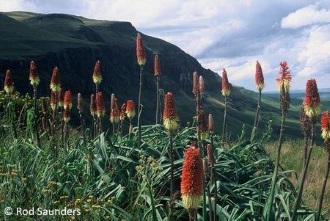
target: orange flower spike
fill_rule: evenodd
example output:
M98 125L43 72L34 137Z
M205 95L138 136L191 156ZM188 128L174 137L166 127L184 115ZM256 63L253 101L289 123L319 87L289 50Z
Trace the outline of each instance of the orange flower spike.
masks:
M304 110L306 115L310 118L313 118L317 116L320 112L320 97L318 91L317 84L315 79L311 79L307 81L306 88L306 92L305 97L303 103Z
M97 113L95 114L99 117L102 117L105 113L104 103L103 100L103 96L102 92L98 92L96 98L96 109Z
M198 73L195 71L193 74L193 90L192 91L194 95L196 95L198 91L198 79L199 81L198 77Z
M63 104L64 109L70 109L72 108L71 93L69 90L67 90L64 95L64 106Z
M37 67L34 61L31 61L30 64L30 72L29 76L30 84L35 87L40 83L40 79L38 73Z
M198 85L200 95L201 94L203 94L205 90L205 85L204 80L202 76L199 76L199 80Z
M222 77L222 91L221 91L223 96L229 96L230 94L230 87L228 79L226 70L224 69L223 68Z
M159 55L155 55L154 60L154 76L159 77L160 77L161 73L161 71L160 60Z
M262 91L262 90L264 87L264 81L263 72L260 64L257 60L256 66L255 79L255 83L258 90L258 91Z
M128 100L126 103L126 111L125 109L126 116L130 119L128 120L132 120L134 118L135 114L135 106L133 100Z
M56 96L55 92L51 91L50 102L50 106L53 111L55 110L56 104Z
M6 93L11 94L14 92L14 82L12 81L11 72L12 71L8 70L6 72L4 84L4 89Z
M90 98L90 112L93 117L96 115L96 103L95 96L93 93Z
M182 202L186 209L197 209L200 205L203 192L203 164L200 152L200 149L193 146L191 146L185 150L185 154L183 163L182 172L181 188Z
M50 89L55 92L59 92L61 91L61 87L59 77L59 70L56 66L53 70L52 76L51 78Z
M81 93L78 93L77 96L77 110L80 112L82 112L83 108L82 97Z
M167 92L169 93L165 94L164 103L163 120L163 124L165 128L166 129L171 133L172 133L177 129L179 125L178 123L179 119L177 114L175 105L174 98L173 94L171 92Z
M136 43L136 47L137 61L140 66L141 66L145 65L146 61L145 51L141 35L140 33L137 34Z
M284 93L288 93L290 88L290 83L292 79L288 65L286 61L281 61L280 64L280 69L279 71L280 77L276 79L278 89L281 94L282 89Z
M117 100L118 99L115 99L114 104L114 108L110 110L110 119L111 123L118 123L120 119L120 111L119 106Z
M326 141L329 141L330 139L330 112L328 111L326 112L324 112L321 117L321 127L322 135L321 133L322 138Z
M69 108L65 108L63 112L63 119L66 124L70 119L70 109Z
M99 85L102 81L101 66L101 62L98 60L95 65L92 78L93 78L93 82L97 85Z

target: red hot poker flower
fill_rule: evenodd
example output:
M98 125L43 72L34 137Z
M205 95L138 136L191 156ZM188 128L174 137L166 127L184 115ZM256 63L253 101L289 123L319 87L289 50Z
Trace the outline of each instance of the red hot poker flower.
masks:
M93 117L97 116L96 115L96 110L97 112L96 107L96 103L95 96L93 93L90 98L90 112Z
M198 78L198 73L195 71L193 74L193 90L192 91L195 96L198 92L198 83L199 79Z
M112 124L114 123L118 123L120 119L120 111L119 106L117 100L118 99L115 99L114 104L114 109L113 107L110 111L110 120Z
M97 61L95 65L92 78L93 78L93 82L97 85L98 85L102 82L101 67L101 62L99 61Z
M304 110L306 115L310 118L314 118L315 117L319 114L320 110L320 97L318 91L317 84L315 79L311 79L307 81L306 88L306 92L305 97L303 103Z
M136 47L137 61L140 66L141 66L145 65L146 61L145 51L141 35L140 33L137 34L136 43Z
M99 118L103 116L105 113L105 109L104 105L102 92L98 92L96 96L96 107L97 113L96 113Z
M11 94L14 92L14 82L12 81L11 72L12 71L8 70L6 72L4 84L4 91L5 89L6 93Z
M201 94L203 94L205 90L205 85L204 80L202 76L199 76L199 80L198 85L200 95Z
M77 110L80 112L82 112L83 108L82 100L82 96L81 93L78 93L77 96Z
M221 91L223 96L229 96L230 94L230 85L228 80L227 73L225 69L223 69L222 76L222 91Z
M322 138L326 141L329 141L330 139L330 112L328 111L326 112L324 112L321 117L321 127L322 135L321 133Z
M255 82L256 86L259 91L263 91L262 90L264 87L264 81L263 72L260 64L257 60L256 67L255 78Z
M54 92L59 92L61 91L61 87L59 77L59 70L56 66L53 70L52 76L51 78L50 89Z
M155 55L154 60L154 76L159 77L160 77L161 73L161 71L160 60L159 55Z
M30 64L30 72L29 76L30 84L35 87L39 84L40 80L38 73L37 67L34 61L31 61Z
M185 150L184 163L183 161L182 174L181 187L182 203L186 209L194 209L199 207L201 202L201 198L203 193L203 164L202 159L200 153L200 149L193 146L191 146Z
M163 121L164 127L171 133L173 133L178 127L178 123L179 119L177 114L175 105L174 98L173 94L171 92L167 92L169 93L165 94L164 102Z
M126 116L130 119L128 120L132 120L134 118L135 114L135 104L134 104L133 100L128 100L126 103L126 112L125 110Z
M70 109L72 108L71 93L69 90L67 90L64 95L64 109Z
M278 89L281 94L282 92L285 94L286 94L289 92L291 79L292 79L288 65L286 61L281 61L280 64L280 69L279 71L280 77L276 79Z

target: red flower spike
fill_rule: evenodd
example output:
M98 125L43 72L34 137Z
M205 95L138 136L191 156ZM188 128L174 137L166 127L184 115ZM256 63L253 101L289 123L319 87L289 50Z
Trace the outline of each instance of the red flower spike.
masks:
M8 70L6 72L4 84L4 90L5 90L7 94L12 94L14 91L14 82L12 81L11 72L12 71Z
M103 100L103 96L102 92L98 92L96 96L96 114L98 118L99 116L99 118L103 116L105 113L104 103Z
M173 95L171 92L167 92L169 93L165 94L164 102L163 121L164 127L171 133L172 133L177 129L179 125L178 124L179 119L177 113Z
M95 96L93 93L90 98L90 112L93 117L97 116L96 115L97 108L96 107L96 103Z
M198 89L199 87L199 93L202 94L204 93L205 87L204 80L202 76L199 76Z
M141 66L145 65L146 61L145 51L141 35L140 33L137 34L136 43L136 47L137 61L140 66Z
M160 60L159 55L155 55L154 60L154 76L159 77L160 77L161 73L161 71Z
M200 152L200 149L193 146L191 146L185 150L184 163L183 161L182 174L181 187L182 203L186 209L195 209L199 207L201 202L201 198L203 193L203 164Z
M64 109L71 109L72 107L71 96L71 92L68 90L67 90L64 95L64 106L63 104Z
M30 72L29 76L30 84L35 87L39 84L40 80L38 73L37 67L34 61L31 61L30 64Z
M59 70L56 66L53 70L52 76L51 78L50 89L54 92L59 92L61 91L61 87L59 77Z
M97 85L99 85L102 81L101 66L101 62L98 60L95 65L92 78L93 78L93 82Z
M317 116L320 112L320 97L318 91L317 84L315 79L311 79L307 81L306 88L306 92L305 97L303 103L304 110L306 115L310 118L313 118Z
M82 112L83 108L82 100L82 96L81 93L78 93L77 96L77 110L80 112Z
M125 104L126 108L125 110L126 116L130 119L128 120L132 120L134 118L135 114L135 105L133 101L134 100L129 100L126 102L126 106Z
M264 87L264 81L263 72L260 64L257 60L256 67L255 78L255 82L256 86L259 91L263 91L262 90Z
M223 69L222 76L222 89L221 91L223 96L229 96L230 94L230 85L228 80L227 73L225 69Z
M330 141L330 112L328 111L326 112L324 112L321 117L321 129L322 133L321 135L324 140L328 142Z
M114 108L110 110L110 119L111 123L118 123L120 119L120 111L119 106L117 100L118 99L115 99L114 104Z
M195 71L193 74L193 90L192 91L195 96L198 92L198 79L199 81L198 77L198 73Z
M280 69L279 71L280 77L276 79L277 85L279 92L288 93L290 88L290 83L292 79L288 65L286 61L281 61L280 64Z

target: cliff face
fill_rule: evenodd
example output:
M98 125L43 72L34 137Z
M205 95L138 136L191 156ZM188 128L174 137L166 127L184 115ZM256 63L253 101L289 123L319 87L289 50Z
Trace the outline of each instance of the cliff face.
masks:
M38 94L45 96L49 95L49 83L52 71L56 65L59 69L63 90L70 89L74 95L80 91L87 99L94 90L94 85L91 78L95 62L100 59L102 65L103 81L100 88L105 94L105 98L109 98L111 93L115 93L121 103L130 98L136 101L139 83L139 67L136 61L135 40L138 31L128 22L117 22L93 20L75 16L59 14L37 14L22 12L0 13L0 27L2 31L0 38L0 78L3 83L5 70L11 68L16 87L21 93L28 93L32 90L28 83L29 62L34 59L38 66L41 81ZM217 74L205 69L192 57L176 46L165 41L142 34L147 56L147 62L144 68L143 87L143 100L145 101L143 119L151 123L154 117L152 113L155 109L155 96L156 90L153 66L154 54L160 54L162 74L161 79L161 87L165 92L172 91L176 96L178 101L183 98L188 99L192 106L189 116L181 117L185 120L192 117L194 112L194 103L191 91L192 87L192 73L195 71L204 76L207 91L220 91L220 79Z
M139 67L136 60L135 42L138 31L128 22L94 20L76 16L60 14L38 14L26 12L12 12L8 13L0 13L0 82L2 86L6 69L11 69L16 88L19 92L32 94L32 88L29 84L28 78L30 60L36 60L41 80L38 90L39 96L50 96L49 84L53 68L57 66L60 71L60 77L63 90L70 90L74 96L80 91L85 99L86 108L88 108L89 97L96 90L92 80L92 74L96 60L101 60L103 80L99 88L104 94L105 102L108 110L109 106L111 93L115 93L120 104L129 99L134 100L137 104L139 83ZM217 74L202 67L196 59L186 53L176 46L165 41L141 33L146 50L147 62L144 68L142 104L143 104L142 123L154 123L156 104L156 87L153 67L154 55L159 53L162 72L160 87L164 93L171 91L174 95L182 126L191 121L195 113L195 103L192 91L192 74L195 70L204 77L206 93L202 96L204 109L207 114L212 113L216 123L216 131L220 131L222 125L224 104L220 91L221 79ZM240 87L232 87L232 92L229 98L228 125L231 134L235 136L241 132L242 124L246 124L248 129L253 124L257 98L257 94ZM262 115L260 125L265 125L268 120L274 120L278 115L278 103L277 98L267 98L263 96ZM291 123L290 130L300 135L299 127L296 123ZM89 116L87 109L84 116ZM291 116L299 116L296 112ZM231 75L236 73L229 73L229 81ZM294 118L292 122L298 122ZM300 106L295 111L300 110Z

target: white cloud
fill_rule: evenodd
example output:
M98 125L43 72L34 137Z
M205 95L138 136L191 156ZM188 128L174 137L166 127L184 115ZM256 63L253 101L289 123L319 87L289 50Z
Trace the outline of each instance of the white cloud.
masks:
M302 68L298 73L298 75L303 76L311 76L325 74L330 74L330 66L329 62L330 54L330 24L311 28L304 48L300 52L297 57L297 60L302 67Z
M5 0L0 0L0 10L4 12L13 11L36 11L38 7L32 2L28 0L9 0L11 1Z
M330 23L330 12L328 9L324 8L320 8L316 5L310 5L308 6L300 9L292 13L291 13L286 17L282 19L281 23L281 27L284 28L298 28L310 25L321 23Z

